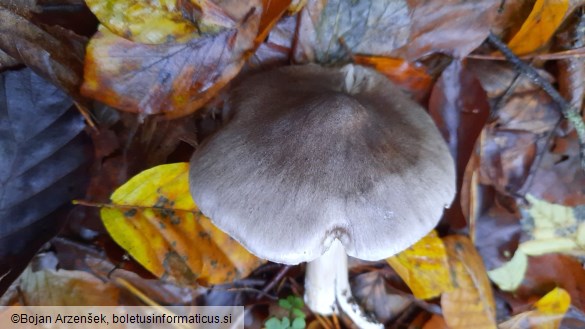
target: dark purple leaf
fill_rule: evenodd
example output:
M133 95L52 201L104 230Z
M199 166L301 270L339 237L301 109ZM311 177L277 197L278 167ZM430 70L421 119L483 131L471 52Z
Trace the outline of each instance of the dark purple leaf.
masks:
M73 198L82 195L87 177L86 170L91 159L91 147L83 131L85 124L80 114L72 108L72 100L63 92L36 75L29 69L18 71L9 71L0 75L0 293L2 293L19 274L39 248L59 231L67 216L67 212Z

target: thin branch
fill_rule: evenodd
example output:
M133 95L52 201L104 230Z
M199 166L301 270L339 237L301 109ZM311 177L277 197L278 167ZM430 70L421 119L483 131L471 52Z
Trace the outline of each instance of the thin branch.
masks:
M578 136L581 165L582 169L585 170L585 124L581 118L579 109L572 107L548 81L538 74L538 72L532 67L524 62L517 56L496 36L491 32L487 39L491 44L503 54L510 63L514 65L516 69L526 76L545 91L559 107L562 114L571 124L574 128Z

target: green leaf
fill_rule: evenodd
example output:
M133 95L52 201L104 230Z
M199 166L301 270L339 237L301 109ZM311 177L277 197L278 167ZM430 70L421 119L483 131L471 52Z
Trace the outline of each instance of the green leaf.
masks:
M301 309L295 308L292 309L292 314L297 318L305 318L306 316L304 312Z
M272 317L265 322L265 328L268 329L282 329L283 327L280 320L274 317Z
M287 299L280 299L278 303L280 307L284 308L285 309L289 310L293 307L289 300Z
M297 329L303 329L306 327L306 323L304 319L305 318L295 318L292 325L292 328Z
M281 320L282 328L289 328L291 323L290 324L290 319L287 317L285 317Z
M304 303L302 298L295 296L290 296L287 298L290 303L291 303L293 307L299 308L303 308L304 307Z

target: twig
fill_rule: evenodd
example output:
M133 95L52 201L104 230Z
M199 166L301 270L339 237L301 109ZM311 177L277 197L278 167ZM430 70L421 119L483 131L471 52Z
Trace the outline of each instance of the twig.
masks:
M490 43L504 55L509 62L515 66L517 70L528 77L534 83L541 87L552 99L559 107L562 114L571 124L574 128L578 136L581 165L581 169L585 170L585 124L581 118L579 109L572 107L548 81L539 75L535 69L521 60L496 36L492 33L490 33L487 39Z

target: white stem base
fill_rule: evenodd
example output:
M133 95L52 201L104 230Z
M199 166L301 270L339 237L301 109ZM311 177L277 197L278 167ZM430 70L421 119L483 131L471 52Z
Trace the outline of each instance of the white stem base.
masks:
M383 328L383 325L368 317L355 301L352 295L349 283L347 261L347 255L340 241L336 239L322 256L307 264L305 280L305 304L315 313L325 315L338 314L338 305L344 313L348 315L357 326L364 329L374 329Z

